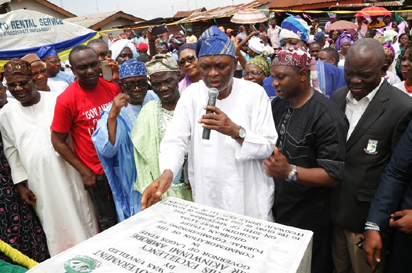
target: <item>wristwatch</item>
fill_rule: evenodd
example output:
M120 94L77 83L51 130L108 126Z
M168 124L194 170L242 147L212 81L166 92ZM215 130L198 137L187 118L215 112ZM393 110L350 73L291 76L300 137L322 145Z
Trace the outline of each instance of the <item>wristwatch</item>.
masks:
M238 137L234 138L236 140L240 140L245 138L246 136L246 130L242 127L240 125L239 133Z
M291 165L292 169L292 170L288 175L288 176L285 180L292 183L296 182L298 178L298 174L297 169L295 165Z

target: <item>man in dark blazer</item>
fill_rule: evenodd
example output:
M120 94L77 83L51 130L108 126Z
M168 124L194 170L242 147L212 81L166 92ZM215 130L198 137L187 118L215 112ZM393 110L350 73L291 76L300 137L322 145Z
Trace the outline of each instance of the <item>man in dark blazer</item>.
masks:
M367 222L374 223L382 230L388 231L392 227L396 228L393 237L393 246L388 263L388 272L411 272L412 268L412 169L412 122L411 122L395 149L391 160L385 169L382 175L367 218ZM379 257L382 247L382 240L380 232L376 230L370 229L365 232L365 241L363 247L367 263L372 267L374 266L373 261L374 257Z
M349 128L346 146L345 168L342 181L336 188L332 189L330 212L333 225L332 242L333 258L336 272L354 272L358 273L377 272L383 272L384 262L382 254L375 272L366 264L362 251L356 245L361 239L364 233L366 220L372 199L378 186L380 176L388 162L393 151L398 141L406 129L412 117L412 99L404 93L388 84L383 77L386 71L385 56L382 45L375 39L360 39L350 47L345 60L345 79L347 86L334 91L333 100L345 113L349 122Z

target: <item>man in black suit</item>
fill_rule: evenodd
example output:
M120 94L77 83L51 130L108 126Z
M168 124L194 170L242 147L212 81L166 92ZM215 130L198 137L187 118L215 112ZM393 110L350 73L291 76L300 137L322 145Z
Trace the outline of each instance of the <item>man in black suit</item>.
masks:
M345 79L347 86L334 91L333 100L345 113L349 122L349 128L346 146L345 168L342 181L336 188L332 189L330 212L333 225L332 244L333 258L335 266L335 272L355 272L359 273L376 272L382 272L384 265L383 254L377 262L381 261L374 272L366 263L362 251L356 245L362 238L365 228L365 224L371 202L379 183L379 179L398 141L406 129L412 117L412 99L400 90L389 85L383 77L386 71L385 56L382 45L376 40L370 39L361 39L354 43L348 51L345 62Z
M374 257L379 257L382 247L382 240L380 230L388 231L391 227L396 229L393 235L393 245L390 257L388 263L388 272L411 272L412 268L412 174L412 122L411 122L395 149L392 157L381 177L377 191L371 205L367 219L367 223L373 223L381 230L373 229L365 230L365 241L363 247L367 263L373 268L374 264L373 261Z

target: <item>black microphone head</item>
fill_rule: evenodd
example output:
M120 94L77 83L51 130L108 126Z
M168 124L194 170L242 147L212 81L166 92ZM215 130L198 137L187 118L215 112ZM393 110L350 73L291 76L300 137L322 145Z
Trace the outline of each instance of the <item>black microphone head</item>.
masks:
M212 89L209 89L208 94L209 97L216 97L220 94L219 93L218 89L214 88L210 88Z

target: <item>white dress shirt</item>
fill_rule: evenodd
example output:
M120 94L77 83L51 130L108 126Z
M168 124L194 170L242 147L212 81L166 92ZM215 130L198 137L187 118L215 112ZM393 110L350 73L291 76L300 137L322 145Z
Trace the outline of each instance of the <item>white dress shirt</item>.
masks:
M351 92L349 91L346 97L346 105L345 114L349 122L349 128L347 136L347 140L349 139L352 133L363 114L370 103L373 99L377 92L381 86L384 80L384 78L382 78L380 84L371 92L366 96L360 100L358 101L354 98Z

